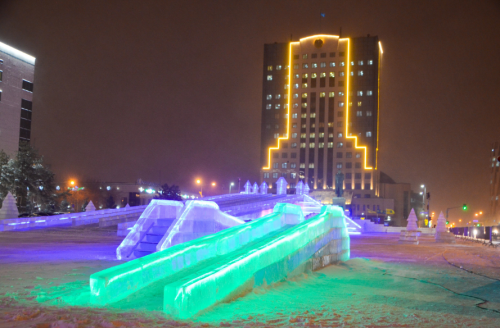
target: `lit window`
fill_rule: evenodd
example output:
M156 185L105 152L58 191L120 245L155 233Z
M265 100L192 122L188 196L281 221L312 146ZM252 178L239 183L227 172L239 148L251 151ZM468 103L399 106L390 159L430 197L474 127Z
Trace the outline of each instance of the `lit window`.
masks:
M282 168L287 168L287 163L285 162L286 163L282 163Z
M359 62L358 60L358 65L362 66L363 65L363 61L361 59Z
M343 67L345 66L345 62L343 60L341 63L340 61L340 66Z
M361 153L356 153L355 157L359 159L360 157L361 159Z
M345 72L341 71L339 73L340 78L341 77L345 76Z
M318 137L320 138L324 138L324 133L322 132L320 133L319 133Z
M299 95L296 93L294 94L293 95L294 100L295 99L298 98Z
M291 148L297 148L297 143L292 143L291 146Z
M283 106L284 109L288 109L288 104L284 104L284 108Z
M304 143L300 143L300 148L305 148L306 146L306 144Z
M300 75L298 74L294 74L294 78L296 79L300 78Z
M299 65L298 64L294 64L293 69L299 69Z
M316 116L316 114L315 113L311 113L310 116L310 118L315 118Z
M364 75L363 71L358 71L358 76L363 76Z
M340 102L338 103L339 107L344 107L344 102Z
M330 72L329 75L330 78L334 78L335 77L335 73L334 72Z
M333 92L329 92L329 98L333 98L335 95L335 93Z
M310 138L314 139L315 137L315 133L310 133Z
M268 75L267 78L268 81L271 81L272 79L272 75Z
M309 163L309 167L310 169L314 169L314 163Z
M320 148L324 148L324 144L325 143L321 142L319 143L318 144L319 149Z
M311 78L315 79L316 77L317 79L317 74L316 73L312 73L311 76Z
M307 108L307 103L302 103L301 106L303 108Z
M288 118L288 114L284 114L283 117L283 118L287 119Z
M292 118L297 118L298 114L297 113L293 113L292 116Z
M366 111L366 116L372 116L372 111Z
M363 91L357 91L357 96L363 96Z
M351 66L354 66L354 61L351 61Z
M326 94L325 92L320 92L320 98L324 98Z
M335 62L330 62L329 66L331 67L335 67L335 65L336 67Z
M301 118L306 118L307 116L307 114L306 113L302 113L301 116Z
M360 117L362 116L362 111L357 111L357 116Z
M324 62L323 61L320 65L321 68L325 68L326 67L326 63Z
M342 133L338 133L337 137L340 138L344 137L343 136L343 134Z
M286 138L287 138L287 133L283 133L283 137Z
M348 106L349 104L349 107L352 107L352 102L349 102Z
M287 95L285 92L284 97L285 100L288 99L288 93Z
M272 108L272 105L271 104L267 104L266 107L267 111L268 110Z
M298 107L298 103L294 103L293 106L294 109L297 109Z
M308 75L309 74L306 73L302 74L302 78L305 79L309 78L308 77Z
M305 168L305 163L300 163L300 168Z
M338 168L336 169L342 169L343 166L342 163L337 163L336 167Z
M323 78L327 77L326 76L326 73L322 72L321 74L320 72L320 77Z
M277 65L276 68L276 70L281 70L282 68L282 66L281 65Z
M292 128L297 128L297 123L293 123L292 126Z
M328 142L328 148L333 148L333 142Z
M308 127L307 126L306 124L302 124L301 127L302 128L304 129ZM302 118L306 118L306 114L301 114L303 115Z
M315 148L315 144L316 143L313 142L309 143L309 148Z
M307 96L308 94L306 93L302 93L302 98L307 98Z
M306 138L306 133L301 133L301 138Z
M307 88L308 86L308 84L306 83L302 83L302 88Z
M303 54L302 57L302 59L307 59L308 57L308 55L307 54Z
M272 177L276 179L278 178L278 173L273 173ZM277 168L277 167L276 166L276 168Z
M361 107L362 106L362 102L360 101L358 101L357 104L358 107Z
M285 90L288 90L289 86L288 84L285 84L284 87Z
M292 172L291 174L290 172L290 176L293 180L294 179L296 178L296 173ZM291 165L296 165L294 164L293 164Z
M343 143L342 142L338 142L340 143L337 143L337 148L342 148L343 147Z
M303 63L302 68L304 69L308 69L309 68L307 63Z
M279 133L275 133L274 136L275 139L279 138Z
M339 91L338 94L340 96L344 96L344 92Z
M267 70L270 71L274 70L273 69L273 66L267 66Z
M317 63L312 63L311 67L313 68L317 68Z
M280 99L281 97L281 95L280 94L276 94L275 97L275 99Z
M367 131L366 133L366 137L372 137L372 135L371 131Z
M264 173L264 179L269 178L269 173Z
M298 84L294 84L293 87L294 89L298 89L299 85Z
M368 60L368 65L373 65L373 60Z
M271 96L270 94L266 96L267 101L268 100L271 100L272 98L272 94Z
M280 104L276 104L275 107L275 109L280 109Z
M367 96L372 96L372 91L370 90L369 89L366 93Z

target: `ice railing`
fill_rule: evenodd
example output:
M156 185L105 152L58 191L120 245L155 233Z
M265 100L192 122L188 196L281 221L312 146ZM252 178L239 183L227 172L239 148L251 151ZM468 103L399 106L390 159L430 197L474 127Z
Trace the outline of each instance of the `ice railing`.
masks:
M62 225L77 225L81 222L86 221L85 224L98 223L99 219L140 213L147 207L145 206L135 206L133 207L125 207L117 209L109 209L86 212L64 214L51 216L36 217L14 218L0 220L0 231L18 230L32 228L37 228Z
M202 237L209 234L213 234L225 229L239 225L244 224L244 221L220 211L219 207L214 201L207 201L191 200L186 202L185 206L179 218L173 222L163 237L157 245L156 251L161 251L178 244Z
M288 204L277 204L273 213L247 223L223 230L215 234L209 235L181 244L170 247L162 251L151 254L93 274L90 276L91 302L95 304L102 305L120 300L157 281L189 268L203 261L230 253L266 235L282 228L287 224L303 222L304 218L299 206Z
M279 281L308 260L318 251L333 242L336 246L336 252L337 260L344 261L348 260L350 256L350 239L346 228L345 219L341 208L334 206L324 206L319 214L281 233L277 236L251 247L222 263L217 263L212 266L208 266L200 271L184 277L165 286L164 291L164 312L171 315L175 318L187 319L212 306L255 286L258 278L271 283Z
M144 236L155 223L157 219L168 218L177 219L180 215L184 206L184 205L181 201L163 200L153 199L144 211L138 220L116 250L117 258L120 260L129 257L137 246Z

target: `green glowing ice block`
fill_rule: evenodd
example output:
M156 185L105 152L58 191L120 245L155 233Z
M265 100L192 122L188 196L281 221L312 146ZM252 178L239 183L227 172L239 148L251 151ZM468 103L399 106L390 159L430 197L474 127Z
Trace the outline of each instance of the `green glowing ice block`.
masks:
M176 245L159 252L92 274L90 278L91 296L91 304L102 305L121 300L147 286L159 280L180 272L201 262L207 260L230 253L262 237L280 229L287 225L303 222L304 218L300 206L291 204L276 204L273 213L248 223L226 229L217 233L199 238L188 242Z
M197 272L164 286L164 311L174 317L186 319L218 303L232 298L260 284L276 282L286 277L300 267L322 252L327 252L329 257L335 255L335 261L345 261L349 259L350 240L341 208L334 206L323 206L320 214L308 220L268 238L264 238L259 242L242 248L232 253L230 257L226 257L224 263L214 263Z

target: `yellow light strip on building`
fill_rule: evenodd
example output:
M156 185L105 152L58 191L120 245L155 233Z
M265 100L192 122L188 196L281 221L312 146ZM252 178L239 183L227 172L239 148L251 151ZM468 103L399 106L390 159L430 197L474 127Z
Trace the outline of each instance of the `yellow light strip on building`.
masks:
M350 39L348 38L341 38L343 39L339 39L339 41L343 41L347 40L347 83L345 96L346 98L346 130L345 128L346 134L346 138L349 139L353 139L355 140L354 145L355 149L364 149L364 167L366 170L370 170L374 168L372 167L368 167L367 164L367 147L365 146L358 146L357 143L357 137L355 136L349 136L349 131L348 133L349 127L349 89L350 83L349 85L350 73Z
M269 170L271 165L271 151L274 150L279 150L280 148L280 141L283 140L288 140L289 138L289 130L290 116L291 100L292 78L292 44L296 44L301 42L290 42L289 49L289 74L288 85L289 83L288 90L287 123L287 129L286 138L284 137L278 137L278 143L276 147L269 147L268 152L268 165L267 167L263 167L263 170Z
M380 53L383 54L383 51L382 46L380 40L378 43L379 45Z
M305 40L312 38L330 37L335 38L339 38L339 36L333 35L328 35L318 34L320 35L315 35L299 39L301 43L304 39Z

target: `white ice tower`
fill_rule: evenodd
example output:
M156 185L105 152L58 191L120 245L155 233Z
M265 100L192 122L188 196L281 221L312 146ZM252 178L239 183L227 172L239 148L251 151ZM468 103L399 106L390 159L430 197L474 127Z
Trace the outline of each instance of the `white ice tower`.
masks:
M286 195L287 193L287 185L288 185L284 177L280 177L277 181L276 183L277 185L277 195Z
M19 214L16 204L16 200L10 192L9 191L7 195L4 199L3 202L2 207L0 210L0 220L4 219L17 218L18 218Z
M260 194L267 194L268 188L268 186L266 182L263 182L260 187Z
M413 244L417 245L419 244L418 237L421 233L418 229L417 222L418 220L416 215L414 209L412 209L407 220L408 222L406 230L402 230L400 234L399 243L406 244Z
M96 209L92 201L90 199L90 201L85 208L85 212L89 212L97 210Z
M436 242L449 243L455 243L455 236L451 233L449 233L447 228L446 227L446 220L442 212L441 212L438 218L437 223L435 235L435 240Z
M251 181L247 181L244 186L244 190L246 190L242 193L247 194L251 194L251 190L252 186L250 182Z
M258 194L259 192L259 187L257 183L255 182L253 186L253 192L251 193L255 194Z

